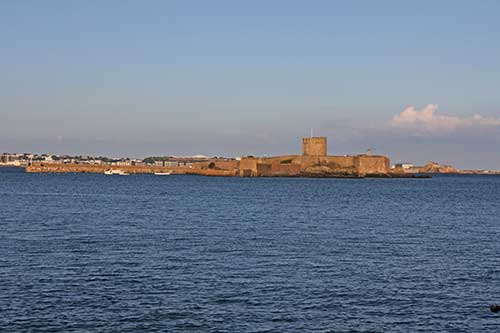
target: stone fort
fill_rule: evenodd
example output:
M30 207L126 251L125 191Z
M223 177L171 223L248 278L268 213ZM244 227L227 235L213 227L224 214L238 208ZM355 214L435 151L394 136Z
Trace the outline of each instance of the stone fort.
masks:
M238 172L240 176L298 176L321 177L354 177L377 176L387 175L390 171L390 161L386 156L366 154L337 156L329 156L327 149L327 137L309 137L302 139L302 155L290 155L270 157L245 157L240 160L238 167Z

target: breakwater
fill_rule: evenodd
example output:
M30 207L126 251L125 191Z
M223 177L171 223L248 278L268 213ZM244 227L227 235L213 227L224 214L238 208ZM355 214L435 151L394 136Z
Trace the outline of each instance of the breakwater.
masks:
M138 166L98 165L76 164L35 163L25 168L26 172L31 173L98 173L102 174L108 170L119 170L131 174L149 174L169 172L173 174L197 175L210 176L236 176L235 171L227 170L207 169L183 167L170 167L148 166Z

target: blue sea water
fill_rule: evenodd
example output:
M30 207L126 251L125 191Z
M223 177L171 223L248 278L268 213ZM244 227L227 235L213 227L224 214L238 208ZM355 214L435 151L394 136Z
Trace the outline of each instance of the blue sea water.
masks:
M216 177L132 175L127 177L90 174L27 174L18 169L0 169L0 332L393 332L500 332L500 315L489 312L489 304L500 301L500 176L440 176L429 179L309 179L287 178L220 178Z

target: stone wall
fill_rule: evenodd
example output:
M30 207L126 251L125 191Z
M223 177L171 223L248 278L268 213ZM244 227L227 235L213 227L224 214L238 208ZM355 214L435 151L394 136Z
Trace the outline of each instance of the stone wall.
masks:
M239 176L270 176L274 174L281 176L285 175L288 170L291 174L289 175L295 175L300 168L301 162L301 156L297 155L284 155L286 156L264 157L260 158L254 157L243 157L239 162ZM259 169L259 164L263 164ZM270 165L270 170L266 165Z
M355 164L357 171L361 176L370 175L375 175L388 174L390 171L390 162L388 157L377 155L359 155L355 157Z
M326 166L330 168L335 170L339 170L343 171L348 170L354 171L355 167L355 156L302 156L300 159L300 163L303 171L311 167L320 166Z
M268 163L257 163L256 168L257 168L256 175L256 176L261 177L268 177L272 176L272 164Z
M159 172L170 172L173 174L189 174L211 176L235 176L237 171L231 170L198 169L186 167L170 167L148 166L125 166L103 165L77 164L59 164L39 163L35 163L32 165L26 167L26 172L67 173L98 173L102 174L107 170L121 170L130 174L151 174Z
M355 156L328 156L326 166L335 172L339 174L346 175L358 175L358 171L355 164Z
M301 169L301 164L291 163L289 164L272 164L271 166L271 170L272 176L280 176L278 177L287 176L296 176L300 175Z
M239 167L239 175L247 177L252 176L257 176L257 164L260 163L259 158L249 157L244 157L240 160Z
M277 177L296 176L300 175L301 169L300 164L286 163L287 164L275 163L257 163L257 170L256 175L263 177Z
M226 170L235 171L233 170L239 169L239 161L235 160L212 159L211 159L206 161L193 163L192 166L195 169L207 169Z

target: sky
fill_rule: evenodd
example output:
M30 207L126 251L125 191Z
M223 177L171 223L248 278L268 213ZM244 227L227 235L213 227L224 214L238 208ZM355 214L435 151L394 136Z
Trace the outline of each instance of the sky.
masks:
M430 160L463 168L500 169L500 1L292 1L152 1L57 1L3 0L0 4L0 151L142 157L153 155L193 155L224 156L300 154L302 137L309 136L312 128L315 135L328 137L329 155L362 154L370 148L374 153L388 155L392 163L403 162L424 163Z

